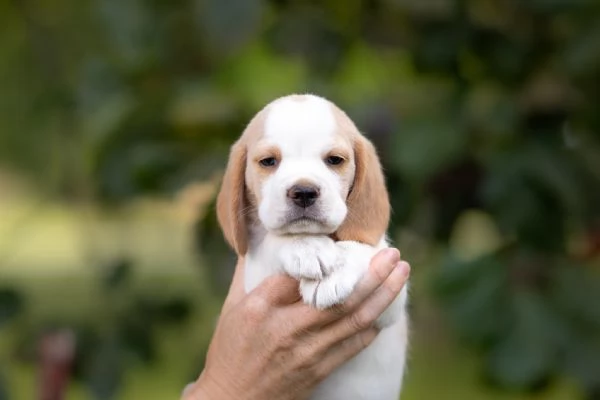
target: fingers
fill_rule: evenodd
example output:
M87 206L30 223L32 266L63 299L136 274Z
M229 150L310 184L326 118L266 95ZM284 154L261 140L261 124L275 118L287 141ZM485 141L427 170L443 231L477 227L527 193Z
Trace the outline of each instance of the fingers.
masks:
M349 311L353 310L375 291L379 287L387 281L391 274L395 272L395 268L400 260L400 252L394 248L389 248L381 251L375 255L371 261L368 271L355 288L352 295L341 305L342 309Z
M324 326L343 317L355 309L380 286L388 279L400 259L400 254L398 250L393 248L390 248L379 251L371 260L369 268L365 275L357 285L350 297L343 304L334 306L325 310L318 310L314 308L299 304L297 314L302 317L299 321L306 322L307 327L311 328Z
M335 346L326 351L322 357L318 367L317 375L319 376L326 377L338 367L353 357L372 343L378 334L378 330L374 328L370 328L354 335L344 340Z
M410 271L410 267L408 263L401 261L396 266L382 285L369 297L353 312L324 328L321 342L324 348L328 347L353 336L358 332L361 332L372 328L374 323L379 317L397 297L406 283Z

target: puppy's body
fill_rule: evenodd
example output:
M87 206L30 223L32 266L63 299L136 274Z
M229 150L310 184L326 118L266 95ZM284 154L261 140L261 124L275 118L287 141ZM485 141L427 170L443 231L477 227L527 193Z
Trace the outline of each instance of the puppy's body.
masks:
M233 147L218 201L218 216L226 238L239 255L245 256L245 290L250 291L271 275L283 272L299 280L301 294L305 302L321 309L344 302L367 270L371 259L379 250L388 246L385 236L389 217L389 203L379 162L374 148L358 131L346 115L331 103L319 97L307 95L283 97L268 105L253 119L240 139ZM377 321L382 330L373 343L337 370L318 386L311 398L315 400L397 400L400 393L407 341L407 319L405 313L406 293L406 288Z

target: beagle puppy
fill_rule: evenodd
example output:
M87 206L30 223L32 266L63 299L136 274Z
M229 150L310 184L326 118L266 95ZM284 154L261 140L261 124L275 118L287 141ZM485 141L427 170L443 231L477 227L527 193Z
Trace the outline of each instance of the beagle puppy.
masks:
M390 205L381 166L374 147L359 131L347 115L327 99L312 95L290 95L271 102L252 119L239 139L232 148L217 201L217 217L226 239L239 256L245 256L245 290L249 292L269 276L282 272L298 279L303 302L322 309L344 302L369 267L370 259L380 250L388 246L386 235L390 214ZM343 365L319 385L312 395L312 400L395 400L399 398L405 362L407 339L407 318L405 308L407 292L406 286L377 322L382 330L374 341L360 353Z

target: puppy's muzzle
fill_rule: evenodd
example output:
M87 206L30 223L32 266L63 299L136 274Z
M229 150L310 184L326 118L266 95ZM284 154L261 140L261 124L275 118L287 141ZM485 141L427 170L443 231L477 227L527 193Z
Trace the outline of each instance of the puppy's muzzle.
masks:
M313 185L303 184L297 184L288 189L287 193L287 197L292 200L294 204L302 208L307 208L314 204L320 195L320 191L319 188Z

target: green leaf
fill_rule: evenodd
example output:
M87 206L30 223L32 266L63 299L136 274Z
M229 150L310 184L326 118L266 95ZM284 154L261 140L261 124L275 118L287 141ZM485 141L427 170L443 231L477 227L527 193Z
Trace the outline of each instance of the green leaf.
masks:
M8 393L7 383L5 377L4 379L4 374L1 373L3 371L0 371L0 396L0 400L8 400L11 398Z
M436 276L434 287L443 307L447 310L462 338L473 344L486 346L493 342L495 338L503 334L511 320L510 310L507 303L506 282L506 266L498 260L496 255L490 255L471 262L460 262L454 261L446 262Z
M249 47L232 58L219 73L218 80L223 90L239 99L247 106L255 112L277 97L296 92L302 92L306 90L305 83L307 75L307 71L304 64L281 56L276 54L263 44L256 44Z
M565 351L564 362L564 371L569 375L577 380L583 388L591 389L600 386L600 340L597 331L595 336L585 332L581 332L572 336L572 339Z
M211 50L218 54L230 54L232 51L237 50L245 44L252 40L259 31L265 9L264 4L262 0L230 0L226 2L218 0L196 0L198 22L201 32L201 37Z
M336 75L337 97L342 102L346 104L361 103L378 98L396 88L388 83L391 81L396 82L399 86L414 80L415 73L411 62L410 55L405 52L387 52L379 51L363 44L357 44L349 51L340 70Z
M163 323L176 324L184 322L189 318L193 311L192 305L188 299L180 298L176 298L174 299L169 299L159 303L157 306L158 319Z
M566 67L570 73L576 76L580 76L588 74L594 74L600 64L600 61L597 56L600 51L600 28L596 23L588 27L583 27L574 40L568 41L562 51L563 54L561 58Z
M132 272L132 264L130 260L125 259L121 259L107 266L107 273L104 279L104 283L105 287L111 289L115 289L121 287L126 284L130 279Z
M600 289L600 276L592 271L585 269L585 266L574 264L564 264L552 270L550 277L549 295L555 307L573 322L583 324L588 328L600 333Z
M115 337L106 337L99 342L90 357L86 360L85 381L87 386L92 394L94 399L101 400L113 399L121 386L123 378L123 359L121 353L122 349L118 341Z
M538 12L547 13L562 13L584 8L584 6L593 5L594 0L528 0L523 2L525 6L530 8Z
M225 123L236 117L234 113L238 112L235 98L226 94L209 84L201 81L186 81L178 87L168 112L170 121L175 125L180 127L193 126L205 126L209 124L214 124Z
M531 292L520 291L516 293L513 299L513 306L516 319L514 325L506 337L501 340L492 350L487 358L487 372L494 381L502 386L517 389L526 389L536 385L547 378L553 371L556 366L558 351L553 333L559 323L553 314L547 307L543 298Z
M23 299L21 295L15 290L10 288L0 288L0 327L18 315L22 311L23 307Z
M392 142L394 157L389 159L389 163L408 177L417 181L424 181L440 169L463 155L467 142L467 135L458 118L438 113L429 113L431 114L407 117L400 125L400 129L394 134Z

